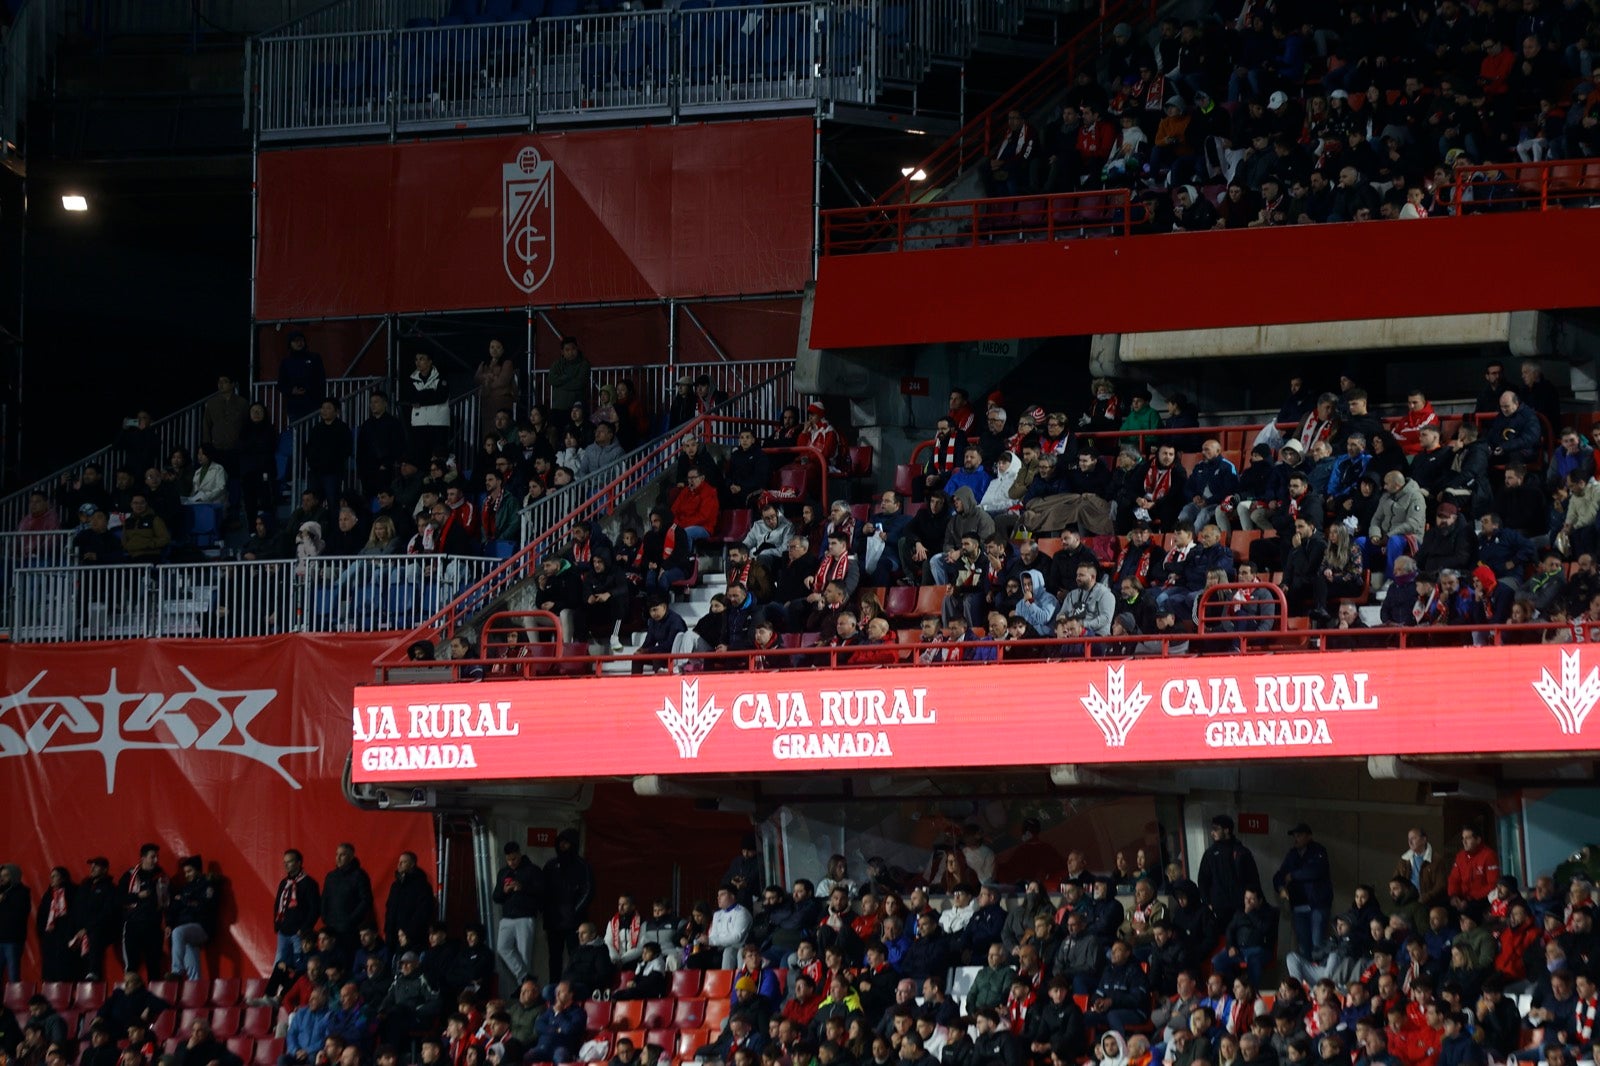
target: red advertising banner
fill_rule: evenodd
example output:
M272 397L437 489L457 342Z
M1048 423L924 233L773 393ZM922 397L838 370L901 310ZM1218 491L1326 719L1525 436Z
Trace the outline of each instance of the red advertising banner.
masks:
M365 782L582 777L659 773L706 774L1158 762L1411 754L1566 752L1600 748L1600 725L1584 734L1588 716L1600 697L1600 649L1527 646L1245 656L732 673L360 687L353 703L354 779Z
M813 230L813 127L807 118L262 152L258 173L257 318L265 320L751 294L797 291L810 279Z
M274 957L273 906L285 848L302 850L308 871L321 882L341 841L353 843L371 878L381 910L399 851L415 851L424 870L436 867L431 821L425 814L367 813L349 805L340 782L350 750L347 695L391 636L294 636L242 641L136 641L90 645L0 645L0 754L6 774L6 817L0 824L0 860L18 863L36 904L53 865L65 866L76 881L87 876L86 859L106 855L115 878L137 863L142 842L158 843L167 875L177 877L179 858L195 853L223 886L218 934L204 950L208 976L265 975ZM30 918L28 977L37 978L37 944Z

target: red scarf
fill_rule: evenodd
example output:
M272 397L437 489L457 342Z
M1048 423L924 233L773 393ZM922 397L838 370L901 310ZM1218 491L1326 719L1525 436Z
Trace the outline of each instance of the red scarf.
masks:
M1583 1047L1589 1046L1593 1034L1595 1030L1597 1011L1600 1007L1600 996L1586 1000L1579 999L1575 1007L1574 1026L1578 1040L1578 1046Z
M621 940L621 923L617 920L621 915L616 915L610 924L610 933L609 938L611 945L619 954L639 943L639 939L641 927L641 914L636 910L629 924L630 944L625 948Z
M1040 448L1041 454L1052 454L1063 457L1067 451L1067 444L1071 436L1064 431L1059 437L1053 437L1043 433L1040 437Z
M592 541L577 542L573 541L571 550L572 560L576 566L591 562L593 548Z
M1148 581L1148 573L1153 552L1149 550L1149 546L1147 545L1141 553L1132 575L1141 587L1145 586Z
M1153 502L1158 501L1164 497L1171 487L1173 467L1162 467L1154 463L1148 468L1144 483L1145 493Z
M934 472L946 472L953 471L958 465L955 434L950 434L942 443L936 438L934 443L933 456L930 465Z
M288 910L298 906L298 882L307 876L303 872L291 878L285 878L278 895L275 920L280 923Z
M1318 421L1314 413L1308 415L1303 425L1299 437L1309 455L1310 446L1320 440L1326 440L1330 438L1333 428L1333 420Z
M58 887L49 890L50 896L45 932L53 931L58 920L65 918L67 911L66 891L64 887Z
M1021 999L1013 998L1008 998L1006 1006L1010 1028L1014 1034L1021 1034L1027 1012L1034 1002L1035 994L1031 991Z
M728 583L737 583L747 588L753 560L749 558L742 567L729 569L728 577Z
M837 581L843 583L846 577L851 557L847 554L836 557L825 554L822 558L814 582L814 589L819 592L824 588L829 581Z
M661 562L664 566L675 553L678 529L675 523L669 523L663 532Z
M483 523L486 539L500 539L497 535L499 531L496 526L499 508L505 497L504 489L500 488L486 496L484 510Z

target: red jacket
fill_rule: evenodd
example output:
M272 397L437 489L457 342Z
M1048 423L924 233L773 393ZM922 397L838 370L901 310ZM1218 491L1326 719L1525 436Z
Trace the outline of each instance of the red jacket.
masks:
M1441 1039L1440 1034L1427 1026L1407 1024L1398 1032L1391 1028L1385 1029L1390 1053L1402 1066L1434 1066L1438 1061Z
M695 487L686 486L678 490L671 503L671 510L675 523L682 528L698 526L711 533L716 528L720 515L720 507L717 491L708 481L702 480Z
M1493 966L1495 971L1504 976L1508 982L1522 981L1527 977L1524 961L1524 953L1540 940L1540 929L1534 921L1528 920L1519 928L1513 928L1508 924L1498 933L1498 950Z
M1440 421L1431 404L1427 402L1421 411L1414 412L1408 411L1405 415L1392 429L1393 436L1398 439L1402 451L1407 455L1416 455L1421 451L1420 436L1420 429L1430 425L1436 429L1440 428Z
M1477 900L1486 899L1499 881L1499 869L1497 855L1494 850L1486 845L1481 844L1476 850L1470 853L1464 849L1457 852L1448 880L1448 892L1449 896Z

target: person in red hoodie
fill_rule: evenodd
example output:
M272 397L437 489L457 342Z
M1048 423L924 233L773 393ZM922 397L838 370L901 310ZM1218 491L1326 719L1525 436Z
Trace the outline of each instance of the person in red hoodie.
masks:
M708 539L718 523L720 516L720 504L717 489L710 484L702 471L691 467L686 476L686 484L675 493L670 504L674 523L682 529L688 538L691 553L701 541Z
M1528 979L1524 958L1527 952L1540 938L1540 930L1532 920L1528 905L1519 899L1510 905L1506 925L1499 931L1497 952L1493 967L1510 984Z
M1421 451L1420 433L1423 428L1431 426L1437 430L1440 426L1439 418L1421 388L1409 391L1407 399L1407 412L1391 429L1392 434L1399 442L1402 452L1408 456L1414 456Z
M977 415L971 405L968 390L956 386L950 393L948 416L952 426L963 435L973 435Z
M1475 828L1469 826L1461 829L1462 849L1456 854L1448 880L1447 890L1453 907L1460 911L1470 901L1486 900L1499 880L1499 868L1497 853L1486 844Z

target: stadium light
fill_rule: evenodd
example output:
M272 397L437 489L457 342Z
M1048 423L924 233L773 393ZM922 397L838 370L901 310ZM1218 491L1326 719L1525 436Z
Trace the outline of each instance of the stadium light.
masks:
M71 212L85 212L89 209L86 197L80 194L63 194L62 199L62 206L64 210Z
M902 176L907 178L912 182L921 182L927 180L926 171L919 167L901 167Z

